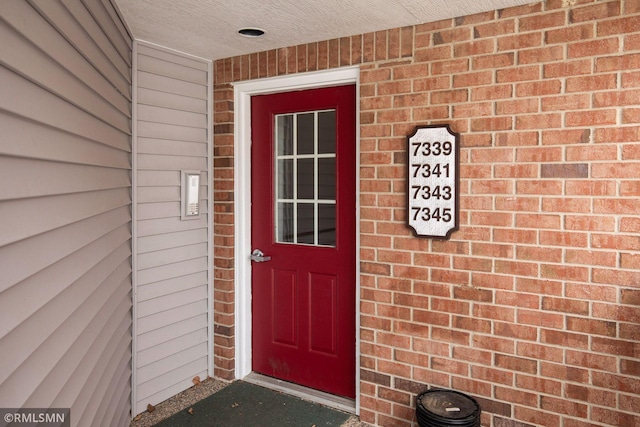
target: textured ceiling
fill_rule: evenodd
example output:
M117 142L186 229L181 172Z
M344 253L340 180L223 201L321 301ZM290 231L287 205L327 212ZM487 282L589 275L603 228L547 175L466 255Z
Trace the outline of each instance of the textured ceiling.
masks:
M194 55L213 60L243 54L381 30L434 21L530 3L536 0L115 0L135 38L158 44ZM255 27L265 30L266 34L258 39L243 37L236 32L243 27Z

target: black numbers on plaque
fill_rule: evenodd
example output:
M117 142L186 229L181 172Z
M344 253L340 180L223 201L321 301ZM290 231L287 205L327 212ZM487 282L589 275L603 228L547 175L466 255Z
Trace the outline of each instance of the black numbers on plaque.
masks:
M413 157L417 156L420 154L424 156L438 156L442 155L447 156L451 154L453 149L452 143L448 141L442 142L437 141L433 142L416 142L412 143L414 150Z
M450 222L452 219L452 208L438 208L432 209L428 207L412 207L413 215L413 220L415 221L419 219L425 221Z
M448 163L444 164L436 163L435 165L427 164L412 164L413 172L413 177L416 178L419 176L426 178L433 176L440 178L442 176L448 178L450 175L450 166Z
M442 186L438 185L433 187L428 186L412 185L413 197L414 200L420 197L425 200L428 200L432 198L446 200L450 200L452 197L452 188L449 186Z

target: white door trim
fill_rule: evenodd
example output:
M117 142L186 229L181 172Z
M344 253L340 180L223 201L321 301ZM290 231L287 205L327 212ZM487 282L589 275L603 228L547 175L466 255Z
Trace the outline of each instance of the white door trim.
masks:
M234 202L235 222L234 252L235 264L235 379L241 379L252 373L251 310L251 263L249 259L251 249L251 96L255 95L349 84L356 84L356 172L359 168L359 66L282 76L234 83L234 184L235 198ZM360 283L359 262L356 262L356 379L356 412L359 412L359 357L360 353L359 326ZM356 260L360 260L359 253L359 178L356 179Z

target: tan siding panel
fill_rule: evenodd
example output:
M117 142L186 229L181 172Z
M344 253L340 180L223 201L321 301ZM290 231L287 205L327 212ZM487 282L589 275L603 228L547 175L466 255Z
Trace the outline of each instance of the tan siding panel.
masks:
M0 246L0 292L20 282L46 268L64 259L77 251L110 232L122 226L129 227L129 206L124 206L81 221L37 235L29 239L19 241L9 246ZM2 331L4 325L0 323L0 331ZM0 337L4 334L0 332Z
M205 129L192 128L188 127L184 127L168 124L153 123L142 121L138 123L138 136L143 137L186 141L207 143L207 134Z
M178 155L187 156L206 156L207 145L203 143L196 143L192 142L168 140L148 138L139 138L138 143L138 152L148 154Z
M203 357L207 357L207 346L205 342L189 348L186 348L182 351L166 358L145 366L140 369L138 373L138 378L140 383L144 383L159 375L163 375L172 370L177 366L185 365Z
M149 56L166 61L168 63L174 63L190 67L191 68L203 71L208 71L208 65L205 61L183 55L180 55L174 52L169 52L143 43L138 44L138 51L139 55L144 55Z
M167 264L157 267L141 270L138 273L139 285L144 285L166 279L185 276L194 273L201 271L206 271L207 267L207 257L191 260L178 262ZM143 316L147 315L142 308L143 304L139 304L140 314Z
M99 339L97 335L91 335L88 328L70 347L67 352L70 356L61 360L51 371L44 381L37 386L26 401L25 406L35 407L34 405L46 403L51 407L64 407L59 405L69 404L76 399L87 382L87 376L91 375L100 356L116 350L116 343L123 341L126 346L130 345L131 337L126 329L127 323L125 318L116 316L109 330L103 330L114 342L109 342L109 339ZM117 288L126 288L130 271L124 262L108 280L115 285L120 284ZM114 322L119 319L119 324Z
M169 202L173 201L180 202L180 187L177 186L173 187L142 187L138 189L138 203L154 203L149 205L141 205L140 207L144 206L148 208L152 208L159 202ZM179 209L175 212L175 216L180 216L180 210ZM142 219L139 216L138 219Z
M157 361L178 353L184 349L206 342L207 338L207 333L206 328L200 328L191 331L187 334L175 337L173 340L165 342L147 350L141 351L139 354L139 367L141 368Z
M69 5L65 7L61 2L53 2L46 0L30 0L34 7L47 17L50 22L71 42L75 49L79 52L115 86L122 93L127 93L131 82L130 67L119 54L91 16L81 5L80 0L63 1ZM126 109L122 112L130 113L130 109Z
M91 0L81 0L81 2L91 14L102 29L104 33L114 46L119 54L126 59L130 56L131 41L127 34L126 34L121 30L122 24L119 20L114 20L111 14L107 11L107 7L103 3Z
M140 154L138 157L138 165L140 169L169 170L179 171L184 169L199 170L206 170L206 158L200 157L173 156L165 155Z
M128 188L56 196L47 201L48 205L47 210L42 210L42 200L34 199L27 199L6 201L0 204L0 217L6 218L0 225L0 246L28 238L55 228L60 227L130 204L130 197ZM20 225L26 222L32 225L26 229Z
M201 314L201 315L178 322L172 324L162 329L153 331L143 334L138 337L138 349L141 351L153 347L170 340L174 337L184 335L191 331L198 329L203 323L206 323L206 314Z
M208 121L208 64L142 43L137 43L136 139L136 269L136 384L134 410L136 414L145 409L148 403L155 404L192 385L191 380L195 375L206 375L210 350L208 316L210 251L207 202L208 186ZM200 192L200 218L181 220L181 170L203 170Z
M0 62L10 64L10 68L39 85L48 88L51 92L108 123L122 131L127 132L129 128L129 111L125 109L121 111L105 100L97 96L93 89L88 86L71 74L62 66L49 57L40 54L38 47L29 42L6 25L0 25L0 37L3 41L0 48Z
M181 291L182 290L197 287L207 283L207 271L200 271L195 273L183 276L167 279L138 287L138 301L144 301Z
M130 150L130 137L125 133L121 132L90 114L82 111L66 101L59 98L50 92L28 81L22 77L3 67L0 67L0 93L4 93L0 98L0 109L10 113L60 129L126 151ZM36 103L32 102L33 99L38 99Z
M161 92L144 88L139 88L137 93L138 104L151 105L185 111L199 112L197 113L207 112L207 105L206 100L199 99L165 92Z
M50 56L69 70L69 73L77 77L103 97L108 100L114 105L120 105L122 109L126 110L130 94L129 88L125 86L124 91L119 91L99 72L103 70L97 70L53 27L31 6L26 2L0 2L0 15L6 18L12 27L30 41L41 48L42 54Z
M131 165L130 152L112 147L44 125L26 120L20 117L0 114L0 129L2 129L2 138L0 138L0 155L8 155L16 157L24 157L90 165L102 166L125 169L130 169Z
M203 314L207 313L207 305L206 301L197 301L199 302L177 307L159 314L149 316L138 319L138 334L143 334L150 331L156 330L180 321L184 320ZM139 360L139 366L143 366L145 363ZM140 352L139 356L143 354Z
M118 287L100 286L92 294L67 320L49 334L49 318L40 318L37 322L29 320L30 327L28 339L16 337L17 333L12 333L3 339L10 341L17 339L15 351L7 359L13 368L0 391L0 399L10 407L18 407L32 392L31 387L36 387L39 382L35 380L40 372L50 372L59 361L69 357L84 357L84 353L80 354L75 351L67 353L77 339L82 339L83 333L93 339L99 336L103 328L108 328L110 324L115 322L119 324L130 308L130 300L127 304L125 300L130 291L126 281ZM108 329L103 336L107 339L113 335ZM33 357L41 352L47 357ZM7 368L3 366L3 374ZM76 399L74 406L79 403ZM26 387L25 382L31 385Z
M137 184L139 188L147 186L180 186L180 171L169 171L165 170L161 171L155 170L139 170L136 175L137 177Z
M147 406L145 402L156 401L161 402L182 391L193 386L192 380L195 375L200 376L200 378L206 377L208 371L204 370L195 371L195 368L206 363L205 358L197 363L193 363L185 367L181 367L184 376L181 380L174 384L170 385L156 393L147 397L146 399L138 403L136 409L140 412L146 410ZM154 389L158 389L165 384L164 383L158 382L154 384ZM173 374L168 380L175 380ZM165 382L169 382L166 379Z
M130 255L130 250L125 249L128 242L128 231L125 225L100 238L68 257L28 278L18 286L14 285L6 290L0 300L0 310L9 317L0 325L0 336L4 336L14 329L22 325L44 308L56 306L64 302L65 306L59 305L60 311L53 314L48 325L44 329L54 327L56 320L67 312L61 308L71 309L97 288L122 261ZM67 293L68 300L55 300L60 294ZM32 295L27 301L23 300L25 291ZM0 368L0 378L2 378L4 368Z
M62 164L58 162L52 162L39 160L4 158L0 158L0 166L10 179L0 181L0 200L49 196L51 195L104 190L129 187L131 183L129 170L123 169L115 169L91 166Z
M207 296L207 290L206 285L200 287L182 290L173 294L155 298L151 300L139 302L138 309L139 316L146 316L158 313L174 306L187 304L201 300L206 300Z
M193 259L207 256L207 245L203 243L204 244L199 244L168 249L151 253L141 254L138 257L138 261L137 265L140 270L160 266L168 263ZM141 286L138 290L139 294L139 301L144 300L145 299L140 297Z
M188 231L202 228L206 229L207 225L206 220L206 216L202 216L197 219L181 221L179 218L166 218L154 220L138 221L138 226L139 236L143 237L149 235L154 235L164 233L170 233L180 231Z
M192 230L168 233L157 235L144 236L138 238L138 254L143 253L170 248L172 247L192 244L197 243L205 242L208 240L206 227Z
M131 41L109 1L65 2L34 1L0 1L0 128L0 272L0 355L0 402L11 407L71 407L71 426L95 426L108 420L109 425L126 427L130 420L131 334L131 118L131 73L127 60L131 54Z
M138 119L144 121L190 127L200 128L206 130L207 122L207 118L206 114L200 114L191 112L187 112L160 107L143 105L138 105Z
M198 84L203 85L207 85L207 70L200 70L187 66L166 61L142 54L139 54L138 59L138 69L142 71L173 78L174 79Z
M207 100L207 89L206 85L198 84L176 80L169 77L162 76L142 71L138 71L138 86L162 92L177 94L183 96L187 96L203 100Z

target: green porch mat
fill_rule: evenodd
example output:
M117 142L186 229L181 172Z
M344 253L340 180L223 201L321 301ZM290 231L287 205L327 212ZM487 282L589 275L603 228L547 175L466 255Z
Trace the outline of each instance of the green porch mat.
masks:
M339 427L350 418L349 414L262 387L241 381L237 381L192 406L192 412L186 409L155 425L155 427L174 427L191 426L206 427L210 426L221 427L321 427Z

